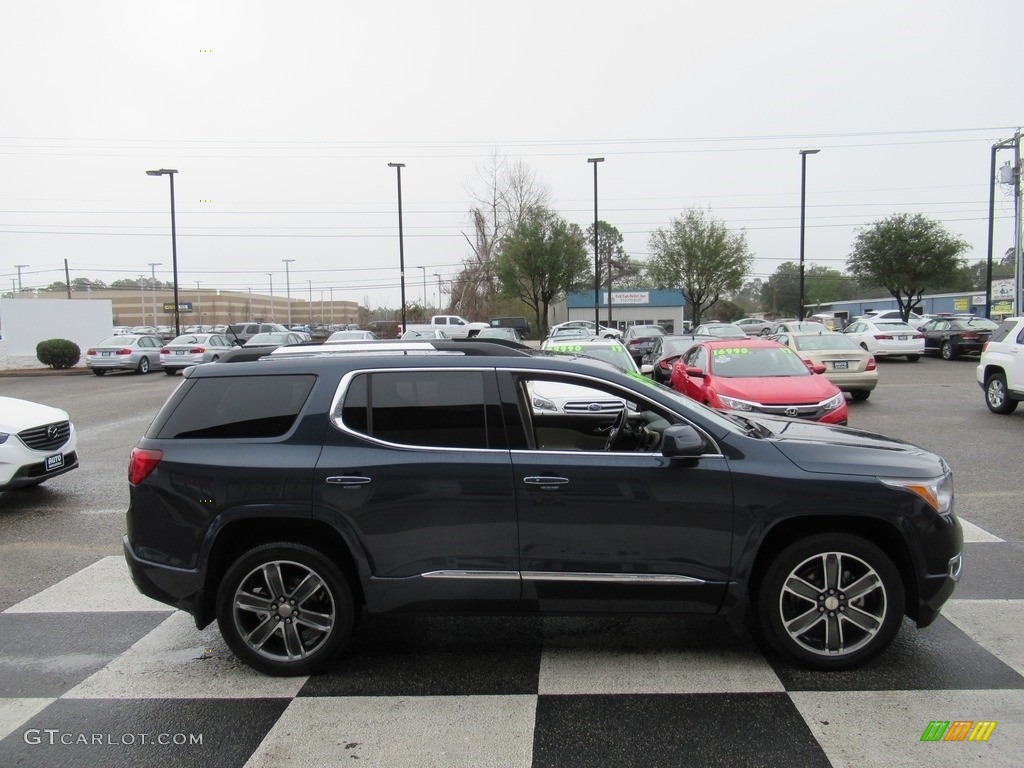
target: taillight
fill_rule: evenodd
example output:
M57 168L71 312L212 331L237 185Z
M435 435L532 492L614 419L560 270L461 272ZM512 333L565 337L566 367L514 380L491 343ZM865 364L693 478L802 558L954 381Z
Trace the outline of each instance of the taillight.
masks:
M867 371L876 370L877 369L875 358L870 357L867 363L866 368Z
M807 368L813 372L813 364L812 360L805 358L801 358L804 363L807 367Z
M206 351L204 347L198 346L190 349L189 352L191 354L204 354Z
M874 338L878 340L888 340L892 338L887 334L876 334L875 333Z
M162 459L162 451L150 449L143 449L136 447L131 452L128 470L128 477L130 485L137 485L152 473Z
M980 337L977 332L967 332L963 333L961 338L965 340L970 340L977 341Z
M123 348L116 351L117 356L118 355L128 355L132 354L132 350L129 348Z
M170 352L169 348L163 347L165 348L161 348L160 353L161 354L163 355L170 354Z
M925 338L923 334L919 332L914 334L913 334L912 338L915 339L921 339Z
M96 350L93 348L89 348L86 353L87 355L92 356L96 354Z
M635 345L641 343L641 339L637 338L634 338L627 341L627 345L630 346Z

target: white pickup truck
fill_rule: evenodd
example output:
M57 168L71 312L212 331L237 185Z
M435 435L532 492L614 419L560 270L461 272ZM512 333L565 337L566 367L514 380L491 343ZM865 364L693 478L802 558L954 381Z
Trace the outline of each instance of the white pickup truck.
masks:
M442 329L450 338L467 338L475 336L481 330L489 327L489 323L481 322L470 322L459 316L453 315L435 315L431 319L429 324L409 324L405 330L409 331L432 330Z

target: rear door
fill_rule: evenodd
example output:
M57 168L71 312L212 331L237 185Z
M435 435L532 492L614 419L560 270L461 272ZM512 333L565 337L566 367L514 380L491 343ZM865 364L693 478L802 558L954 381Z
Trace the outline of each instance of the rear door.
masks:
M363 589L371 612L412 610L416 609L513 611L520 596L515 501L511 463L499 412L494 369L391 369L350 374L342 381L324 448L315 472L314 499L318 515L345 532L365 555Z

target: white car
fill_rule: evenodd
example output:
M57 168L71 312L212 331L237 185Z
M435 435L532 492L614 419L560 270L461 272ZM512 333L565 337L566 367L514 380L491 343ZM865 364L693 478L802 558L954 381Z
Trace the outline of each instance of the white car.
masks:
M859 319L852 322L842 333L852 339L877 358L884 357L905 356L908 361L917 361L924 352L925 336L903 321Z
M856 318L854 320L883 321L894 321L903 322L902 315L898 309L891 309L889 310L879 310L866 313L866 314ZM910 311L907 324L916 329L921 327L929 318Z
M1004 320L998 328L993 331L988 341L984 344L979 364L976 369L977 381L985 393L986 404L990 411L1001 414L1009 414L1015 410L1019 401L1024 399L1024 317L1012 317Z
M616 329L598 325L591 321L583 320L572 320L552 326L549 330L549 336L554 336L557 329L568 328L581 328L586 330L588 334L608 338L621 338L622 333Z
M552 382L530 382L531 403L535 413L544 412L575 414L586 417L598 417L622 411L625 404L620 398L595 398L595 392L588 387ZM641 370L623 344L617 340L591 336L580 338L548 338L541 345L540 350L555 354L576 357L582 360L595 360L597 365L606 364L612 366L625 373L640 376ZM645 365L642 370L646 375L653 371L653 366Z
M77 468L76 433L67 413L60 409L15 398L0 397L0 492L22 487L33 486Z

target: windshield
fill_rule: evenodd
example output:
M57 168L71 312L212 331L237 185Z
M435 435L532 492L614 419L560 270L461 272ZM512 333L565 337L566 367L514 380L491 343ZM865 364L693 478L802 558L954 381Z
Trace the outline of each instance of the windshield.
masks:
M800 358L791 349L784 347L730 347L711 349L711 370L715 376L736 378L806 376L813 375Z
M544 344L543 351L564 355L581 355L606 362L625 372L635 372L637 369L632 357L621 344L574 343L566 342L566 343Z

